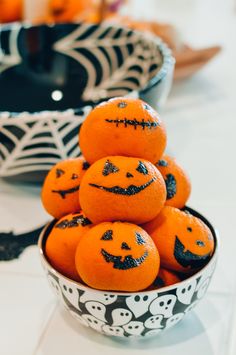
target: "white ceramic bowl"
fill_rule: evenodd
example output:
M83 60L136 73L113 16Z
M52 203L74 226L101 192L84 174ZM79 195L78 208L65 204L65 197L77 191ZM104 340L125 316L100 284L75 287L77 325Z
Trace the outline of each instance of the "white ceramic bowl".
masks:
M202 269L192 276L176 284L158 289L131 293L103 291L93 289L87 286L71 280L61 274L50 265L45 255L44 246L51 229L56 221L51 222L44 230L41 234L38 245L40 250L41 261L50 285L56 296L69 313L82 324L108 336L131 337L146 337L153 336L175 325L184 318L185 314L191 311L204 296L207 290L214 272L217 260L219 240L216 231L212 226L204 217L194 210L187 208L189 212L204 221L210 229L213 235L215 242L215 248L213 256L207 264Z

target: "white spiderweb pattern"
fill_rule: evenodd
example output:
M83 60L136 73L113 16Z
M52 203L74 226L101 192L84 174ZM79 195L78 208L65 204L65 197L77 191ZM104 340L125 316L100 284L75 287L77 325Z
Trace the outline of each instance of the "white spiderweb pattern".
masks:
M0 74L11 67L21 63L22 60L18 50L17 41L18 37L21 27L19 24L16 23L12 25L13 29L13 30L9 32L9 54L3 53L2 49L0 45ZM0 41L1 43L1 38L2 32L0 26Z
M0 176L4 177L17 175L23 173L29 173L35 171L47 171L53 165L59 161L68 157L75 157L80 155L80 149L78 143L78 134L81 124L91 108L88 107L75 113L74 109L61 112L51 112L47 111L36 114L21 113L14 117L7 113L0 113Z
M92 36L90 34L86 35L91 26L82 25L65 37L54 43L54 50L70 57L79 62L86 70L88 79L82 97L86 101L95 101L116 96L123 96L134 90L139 90L143 89L150 79L154 77L160 69L162 62L162 58L157 44L157 40L153 42L153 37L148 36L140 33L135 33L127 29L123 29L111 27L109 28L97 27ZM100 68L95 64L99 62Z

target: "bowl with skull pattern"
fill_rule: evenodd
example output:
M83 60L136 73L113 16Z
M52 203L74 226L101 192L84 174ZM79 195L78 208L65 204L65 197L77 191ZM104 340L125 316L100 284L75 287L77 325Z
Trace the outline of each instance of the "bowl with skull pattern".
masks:
M9 180L41 182L50 168L61 159L78 156L80 152L78 141L78 132L83 121L91 109L100 102L116 96L125 96L140 97L154 107L162 105L166 99L172 84L174 60L169 49L159 38L114 25L78 23L30 26L26 24L14 23L1 26L0 38L0 176Z
M41 234L38 244L40 251L41 261L50 286L63 307L81 324L105 335L129 338L138 337L144 338L154 336L169 328L173 327L181 321L187 313L191 311L205 295L215 269L217 259L219 239L216 231L206 218L196 211L190 208L186 208L191 214L201 219L210 229L214 238L215 244L215 249L211 258L203 268L193 275L173 285L156 289L140 291L141 292L126 292L102 291L91 288L81 283L76 282L62 275L51 266L45 254L45 244L48 236L56 221L49 223Z

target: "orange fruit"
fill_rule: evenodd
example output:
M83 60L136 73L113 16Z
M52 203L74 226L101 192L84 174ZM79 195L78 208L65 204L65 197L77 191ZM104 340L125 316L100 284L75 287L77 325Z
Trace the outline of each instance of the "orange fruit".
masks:
M128 221L138 224L147 222L155 218L164 205L166 197L166 189L164 181L158 169L151 163L147 161L135 158L115 156L111 156L99 160L90 167L85 174L82 180L80 188L80 203L84 212L94 224L107 221Z
M165 206L157 217L152 221L142 226L149 234L153 239L160 254L161 262L162 267L177 271L184 273L191 273L195 270L202 268L209 260L214 250L214 242L212 234L209 228L199 218L195 217L188 212L182 211L170 206Z
M157 275L159 270L160 260L159 255L154 243L148 234L140 227L134 224L118 222L105 222L91 228L81 239L76 251L75 262L77 271L84 282L91 287L103 290L128 291L138 291L146 288L153 282Z
M164 151L166 144L166 133L165 128L158 114L147 104L141 100L128 98L114 98L100 104L91 111L82 125L79 136L79 143L84 156L89 163L93 163L102 158L108 156L122 156L143 158L155 164L161 157Z
M155 164L165 180L167 192L167 197L165 205L166 205L178 208L183 208L185 205L190 195L191 189L191 184L188 176L179 164L176 163L175 159L169 156L165 155Z
M60 219L55 225L49 235L47 239L45 249L47 257L52 266L58 271L64 275L74 280L79 281L81 280L76 270L75 265L75 254L77 246L83 235L88 231L92 224L85 216L83 212L79 212L81 213L70 214Z
M54 217L58 219L67 214L80 211L79 197L78 197L81 179L85 172L88 167L88 163L86 162L84 158L80 157L81 158L69 159L60 162L52 167L45 179L42 190L41 197L43 205L47 212Z
M0 0L0 22L5 23L9 22L20 21L22 18L23 1L21 0L10 0L12 1L6 0Z
M153 283L148 289L152 290L154 289L158 289L163 287L172 285L181 281L179 277L172 271L162 268L160 268L159 272L156 278Z

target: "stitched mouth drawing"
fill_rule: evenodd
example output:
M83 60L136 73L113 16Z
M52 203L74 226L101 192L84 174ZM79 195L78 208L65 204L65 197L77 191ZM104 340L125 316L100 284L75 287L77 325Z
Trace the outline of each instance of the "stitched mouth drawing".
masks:
M91 183L89 185L91 186L102 190L108 192L121 195L126 195L131 196L137 194L145 189L153 183L153 182L157 179L153 178L146 183L140 186L131 185L126 188L118 187L120 186L107 187Z
M140 122L136 119L132 120L128 119L124 118L126 119L105 119L105 121L109 123L113 123L117 126L115 127L119 127L120 123L124 125L124 127L133 126L135 130L140 126L143 130L146 128L150 129L155 128L160 125L159 124L158 122L146 121L143 118Z
M69 194L73 193L79 190L80 186L79 184L78 186L76 186L70 189L64 190L52 190L53 193L57 193L63 198L61 199L65 199L66 195Z
M116 269L122 270L126 270L140 266L146 259L148 255L148 251L145 251L143 255L139 258L134 258L130 255L125 256L123 262L122 260L122 256L115 256L107 252L106 250L102 249L101 248L101 252L106 262L110 262L113 263L113 267Z
M199 268L200 268L207 264L208 261L210 260L211 256L209 253L205 255L198 255L193 253L185 248L184 246L177 236L176 237L175 241L174 254L175 258L180 265L184 267L192 269Z

